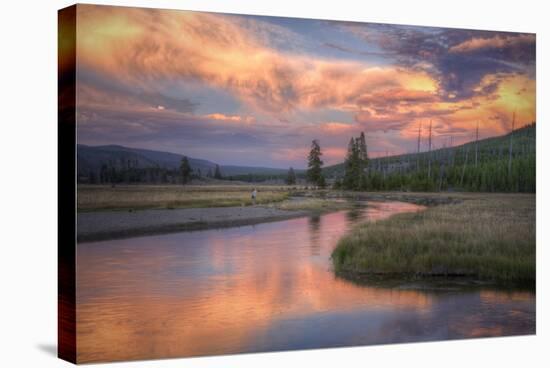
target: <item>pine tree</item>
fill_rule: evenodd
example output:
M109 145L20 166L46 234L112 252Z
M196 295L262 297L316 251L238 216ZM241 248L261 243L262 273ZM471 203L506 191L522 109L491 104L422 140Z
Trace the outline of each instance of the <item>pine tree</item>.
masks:
M296 184L296 176L293 168L291 166L288 171L288 172L286 180L286 184L288 185L292 185Z
M344 166L345 168L345 172L343 182L343 188L350 190L358 190L362 189L366 186L367 180L365 169L367 165L368 159L367 151L364 137L364 133L361 133L360 137L356 138L351 138L348 146L348 150Z
M192 170L189 164L189 162L186 156L185 156L181 159L180 168L180 172L182 179L182 184L184 185L189 182L191 176Z
M358 145L356 139L352 137L348 145L348 149L346 158L344 166L345 166L345 172L343 181L343 185L344 189L353 190L358 189L359 175L359 166L358 168L360 154Z
M311 145L311 149L308 157L308 161L307 180L311 183L320 187L325 187L325 180L322 174L322 168L323 162L321 159L322 154L320 146L318 140L313 140Z

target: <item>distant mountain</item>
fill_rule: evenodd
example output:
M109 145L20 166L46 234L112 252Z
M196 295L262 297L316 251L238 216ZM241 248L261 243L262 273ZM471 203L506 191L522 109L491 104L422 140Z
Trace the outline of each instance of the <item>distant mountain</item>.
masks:
M99 171L102 165L113 166L117 168L125 168L129 166L136 168L145 168L158 167L168 169L178 169L183 156L179 154L142 149L130 148L116 145L96 146L78 145L77 147L77 163L79 172ZM214 170L216 164L212 162L205 160L188 157L190 164L193 169L199 169L205 173L210 169Z
M224 176L229 176L246 175L250 174L255 175L274 175L272 176L287 174L288 169L261 167L234 166L232 165L221 165L221 171ZM294 170L298 173L303 172L300 170Z
M77 160L78 170L80 173L99 172L102 165L112 166L116 168L148 168L157 167L171 170L178 169L183 155L167 152L135 148L131 148L118 145L90 146L79 144L77 147ZM279 175L286 174L287 169L260 167L252 167L232 165L219 165L223 176L254 175ZM206 175L210 170L214 174L216 163L203 159L188 157L191 168L195 171L200 170L202 175Z

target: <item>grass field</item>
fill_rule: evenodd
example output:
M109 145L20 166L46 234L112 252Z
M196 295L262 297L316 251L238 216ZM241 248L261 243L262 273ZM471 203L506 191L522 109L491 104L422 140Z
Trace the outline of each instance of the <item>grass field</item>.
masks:
M499 281L512 281L534 283L535 277L535 195L527 194L477 194L469 193L460 203L434 206L422 212L397 215L387 220L359 225L347 236L341 239L332 256L334 266L337 273L355 276L382 275L407 276L462 276Z
M138 185L117 186L79 185L77 199L78 211L114 210L147 209L157 208L161 209L207 207L247 206L252 204L251 193L254 187L238 185L232 186L227 185L219 186L182 186L170 185L164 186ZM289 188L282 186L256 186L258 193L256 204L263 204L283 201L289 197Z
M276 208L284 210L302 210L321 213L326 212L354 208L353 201L331 199L311 198L304 198L299 200L285 201L273 203L269 205Z

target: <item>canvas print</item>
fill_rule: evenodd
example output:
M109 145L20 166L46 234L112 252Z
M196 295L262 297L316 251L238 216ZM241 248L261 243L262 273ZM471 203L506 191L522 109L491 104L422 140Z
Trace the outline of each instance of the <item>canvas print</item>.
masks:
M59 357L78 363L279 351L535 334L536 34L492 31L88 5L76 5L59 11Z

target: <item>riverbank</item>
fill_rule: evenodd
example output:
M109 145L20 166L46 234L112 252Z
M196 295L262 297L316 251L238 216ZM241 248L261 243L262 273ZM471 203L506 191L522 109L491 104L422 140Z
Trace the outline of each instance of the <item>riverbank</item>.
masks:
M152 209L172 209L248 206L252 205L251 192L255 187L258 192L256 205L279 206L283 209L295 209L297 202L288 203L289 198L305 198L311 201L299 203L314 209L321 209L326 206L325 200L345 200L358 202L365 201L400 201L429 206L454 203L473 197L477 194L465 193L452 193L444 192L434 193L412 192L358 192L326 189L318 190L309 190L304 187L295 186L261 185L247 185L119 185L115 186L101 185L78 185L77 204L79 212L110 211L122 211ZM329 203L329 207L333 208L333 203Z
M308 215L307 211L286 211L273 208L256 206L254 207L228 207L194 208L175 209L171 210L163 209L153 209L137 211L114 211L86 212L78 213L77 220L77 238L79 242L95 241L129 237L189 230L195 230L255 224L265 222L281 220Z
M82 242L104 240L154 234L193 230L197 230L248 225L276 221L351 208L354 206L351 202L343 200L323 200L315 198L290 198L290 199L261 206L247 206L165 209L153 209L122 211L82 211L77 214L77 241Z
M341 239L332 254L333 265L337 274L354 279L374 277L413 278L448 277L463 277L500 282L535 283L535 194L492 194L470 193L457 195L447 194L449 198L457 200L431 207L424 211L412 214L400 214L384 221L365 223L354 228L351 233Z
M258 192L256 204L269 204L283 201L289 198L289 188L285 186L222 185L119 185L115 186L99 185L79 185L77 195L77 207L79 212L108 211L124 211L133 210L156 209L202 208L221 207L248 206L253 205L251 195L252 191L255 187Z

